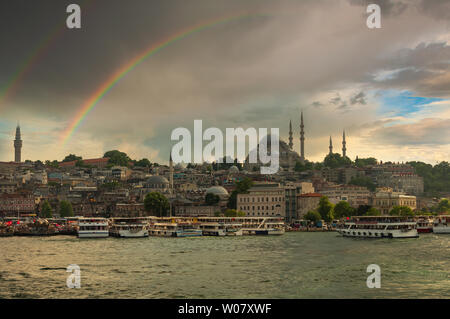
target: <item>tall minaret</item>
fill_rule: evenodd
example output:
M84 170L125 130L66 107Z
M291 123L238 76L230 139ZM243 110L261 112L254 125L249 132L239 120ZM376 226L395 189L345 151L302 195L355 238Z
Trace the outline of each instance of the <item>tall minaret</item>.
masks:
M21 152L22 144L20 128L19 123L16 128L16 133L14 142L15 154L15 162L21 163Z
M169 165L170 173L170 193L173 194L173 172L174 174L173 167L173 162L171 154L170 155Z
M330 139L329 152L330 155L334 153L333 152L332 139L330 135Z
M300 131L300 159L303 164L305 160L304 147L304 143L305 139L304 134L304 127L303 116L303 112L301 112L301 116Z
M290 119L289 128L289 146L292 151L293 148L293 139L292 124Z
M346 149L347 151L346 146L345 131L344 129L343 134L342 149L342 157L346 157Z

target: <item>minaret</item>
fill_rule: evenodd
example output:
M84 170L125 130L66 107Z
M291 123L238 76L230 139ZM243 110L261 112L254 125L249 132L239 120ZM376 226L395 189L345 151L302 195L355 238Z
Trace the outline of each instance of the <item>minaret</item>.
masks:
M20 128L19 123L16 128L16 133L14 142L15 154L15 162L20 163L21 161L21 152L22 144Z
M170 155L169 165L170 173L170 193L173 194L173 171L174 173L173 168L173 162L171 154Z
M342 157L344 157L345 159L346 155L346 149L347 151L346 146L345 133L345 129L343 132L342 150Z
M300 131L300 159L302 164L303 164L305 160L304 147L304 143L305 139L304 134L304 127L303 116L303 112L301 112L301 116Z
M332 139L330 135L330 139L329 152L330 155L334 153L333 152Z
M289 146L292 151L293 148L293 139L292 124L290 119L289 128Z

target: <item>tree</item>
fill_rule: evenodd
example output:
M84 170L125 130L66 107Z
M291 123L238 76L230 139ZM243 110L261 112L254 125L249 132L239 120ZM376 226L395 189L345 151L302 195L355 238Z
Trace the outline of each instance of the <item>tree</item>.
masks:
M145 197L144 201L144 205L145 211L154 213L158 216L161 217L169 215L167 214L169 209L169 202L167 198L162 194L158 192L149 192Z
M410 207L406 206L394 206L389 213L392 216L414 216L414 213Z
M381 212L377 209L373 207L371 207L365 214L365 216L381 216Z
M323 195L320 199L319 204L318 211L321 216L322 219L327 222L331 222L332 221L334 217L333 215L334 205L329 201L328 197L324 196Z
M365 216L369 210L370 210L372 206L368 205L359 205L357 209L356 214L358 216Z
M448 213L450 210L450 201L447 199L442 199L439 203L437 208L437 212L440 213Z
M363 176L358 176L360 177L352 177L349 183L349 184L358 186L367 187L371 192L375 191L376 187L371 178Z
M313 162L305 161L303 165L300 161L297 161L295 166L294 169L297 172L301 172L310 170L314 170L314 164Z
M41 214L39 215L43 218L51 218L52 216L52 210L51 206L47 200L42 204L41 210Z
M355 160L355 164L357 167L372 166L377 165L377 159L372 157L368 157L370 158L356 158Z
M352 162L347 156L343 157L340 154L336 153L331 153L333 154L328 154L325 158L323 163L325 167L333 168L337 168L345 166L352 164Z
M70 154L66 156L62 161L63 162L68 162L82 160L82 157L81 156L77 156L74 154Z
M247 177L242 180L236 183L236 187L233 191L229 198L227 205L228 208L232 209L236 209L237 203L237 195L247 193L248 189L253 185L253 181L249 178Z
M151 167L151 162L146 158L144 158L138 161L136 161L134 165L138 167Z
M220 200L220 197L218 195L210 193L208 193L207 195L206 193L205 201L207 205L213 205L217 204Z
M320 214L316 211L309 211L304 215L304 219L310 221L314 223L316 223L322 219Z
M67 201L64 200L60 202L60 209L59 213L61 217L69 217L73 216L73 209L71 203Z
M341 201L335 205L334 210L334 218L336 218L349 217L354 215L356 211L353 207L351 207L347 201Z
M128 167L130 162L132 162L132 161L128 156L126 153L118 151L119 150L113 150L105 153L103 157L105 158L109 158L108 164L109 163L114 165Z

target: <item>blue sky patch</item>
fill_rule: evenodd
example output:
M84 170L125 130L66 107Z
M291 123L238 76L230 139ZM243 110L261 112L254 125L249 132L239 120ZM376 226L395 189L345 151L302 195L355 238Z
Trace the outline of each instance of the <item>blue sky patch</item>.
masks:
M441 98L434 98L415 96L414 97L413 92L409 91L388 90L379 92L379 100L381 104L381 108L377 111L380 114L392 116L402 116L407 117L411 114L422 110L423 106L427 105L431 103L445 100Z

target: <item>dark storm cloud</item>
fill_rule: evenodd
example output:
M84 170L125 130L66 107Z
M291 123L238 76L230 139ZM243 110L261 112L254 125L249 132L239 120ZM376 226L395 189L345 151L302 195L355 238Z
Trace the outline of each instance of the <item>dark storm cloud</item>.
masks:
M394 56L388 59L384 59L380 64L384 71L391 71L392 75L385 79L378 81L376 79L376 73L373 73L369 82L382 88L388 89L395 88L412 90L423 96L434 97L450 97L450 45L441 42L435 43L421 43L414 48L407 48L399 50Z

